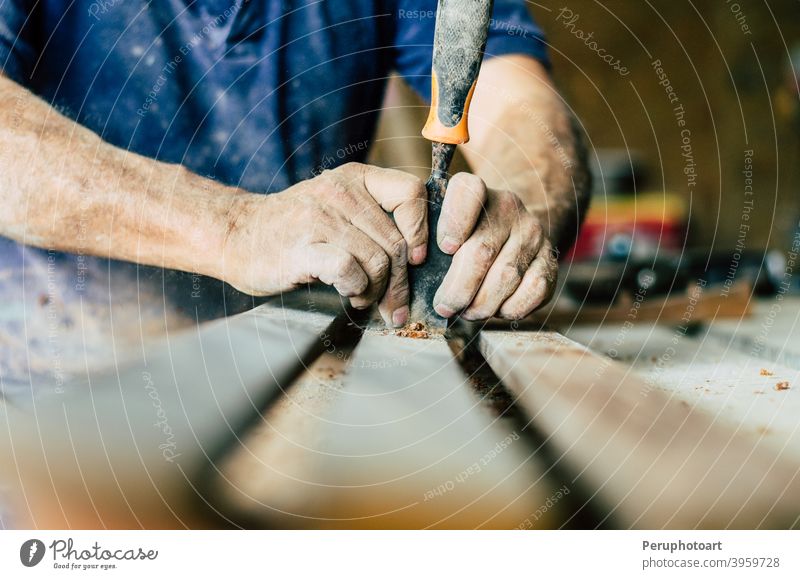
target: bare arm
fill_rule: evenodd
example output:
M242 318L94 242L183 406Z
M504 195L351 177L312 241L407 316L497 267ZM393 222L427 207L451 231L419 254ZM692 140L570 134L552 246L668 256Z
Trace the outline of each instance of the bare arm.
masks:
M101 256L213 276L253 295L276 294L317 280L332 285L356 307L366 307L379 300L380 311L388 325L403 325L408 314L407 262L421 263L427 238L425 187L419 179L401 172L351 163L269 196L248 193L193 174L181 166L158 162L107 144L94 133L67 118L11 80L0 76L0 184L0 234L26 244L62 251Z
M0 209L0 234L27 244L75 253L102 256L169 268L219 276L228 213L234 200L240 193L233 189L195 175L181 166L158 162L110 145L94 133L65 117L7 77L0 76L0 102L9 103L0 109L0 193L4 197Z
M541 63L529 56L512 55L490 59L483 66L471 109L473 113L470 118L471 140L465 148L467 158L476 175L482 178L489 187L511 190L518 195L529 209L538 215L547 235L558 248L566 249L573 242L581 219L588 205L590 180L584 147L573 119Z

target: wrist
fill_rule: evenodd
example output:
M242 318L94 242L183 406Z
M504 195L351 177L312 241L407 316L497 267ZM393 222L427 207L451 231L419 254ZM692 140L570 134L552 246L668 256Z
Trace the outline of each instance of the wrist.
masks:
M177 258L180 263L174 268L224 280L225 260L230 260L234 252L226 251L229 239L242 215L247 213L245 206L250 197L256 196L207 178L198 176L187 172L182 184L186 194L180 196L190 202L186 210L187 221L180 226L179 234L181 241Z

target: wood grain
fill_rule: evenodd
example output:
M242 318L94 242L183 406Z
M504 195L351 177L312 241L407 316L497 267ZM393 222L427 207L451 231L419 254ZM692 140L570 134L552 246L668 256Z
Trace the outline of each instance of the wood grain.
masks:
M759 436L730 427L727 422L714 419L638 378L629 368L605 358L556 333L483 332L480 345L491 366L511 390L578 479L596 491L619 526L645 528L785 528L797 525L800 514L800 466L791 452L774 448Z
M32 401L30 409L4 405L0 411L0 471L8 481L17 485L30 525L52 528L151 527L178 527L197 524L195 514L207 505L204 486L215 473L217 459L237 433L289 384L319 347L319 335L334 320L330 315L293 312L265 305L246 313L171 336L117 372L91 376L88 383L69 384L63 394L54 392Z
M493 416L471 392L469 382L456 363L443 338L411 339L367 330L355 352L336 398L315 438L314 458L298 483L304 490L302 510L291 514L305 516L304 525L328 528L502 528L519 526L531 517L557 489L550 488L523 437ZM553 525L553 508L550 514L537 519L536 526Z

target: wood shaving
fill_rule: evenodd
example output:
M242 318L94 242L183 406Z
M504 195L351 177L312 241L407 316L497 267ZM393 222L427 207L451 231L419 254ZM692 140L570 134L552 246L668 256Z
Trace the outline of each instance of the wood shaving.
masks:
M414 322L395 332L397 336L415 339L429 339L430 334L423 323L419 322Z

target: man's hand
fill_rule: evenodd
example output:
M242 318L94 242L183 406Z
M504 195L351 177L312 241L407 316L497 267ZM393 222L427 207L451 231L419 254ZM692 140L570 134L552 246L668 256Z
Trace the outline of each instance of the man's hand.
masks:
M407 322L409 289L406 265L423 263L426 255L427 229L427 195L423 181L407 173L355 163L350 163L298 184L278 194L267 196L244 194L239 197L232 210L220 277L241 290L254 295L276 294L318 280L333 286L357 308L365 308L379 300L379 310L387 325L399 327Z
M515 319L523 317L549 300L554 290L558 267L550 241L544 236L542 227L536 216L527 210L520 199L512 192L489 189L479 177L466 173L459 173L450 180L444 200L436 241L443 252L453 255L453 263L434 299L435 310L443 317L450 317L463 309L462 318L469 320L481 320L497 315L504 318Z

